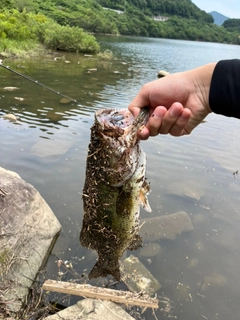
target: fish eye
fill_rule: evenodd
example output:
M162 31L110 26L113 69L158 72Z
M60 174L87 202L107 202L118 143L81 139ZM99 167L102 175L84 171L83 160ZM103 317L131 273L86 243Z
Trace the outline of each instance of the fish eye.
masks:
M118 115L114 116L114 114L111 120L110 120L113 125L119 125L123 124L122 119L123 121L124 117L123 115Z

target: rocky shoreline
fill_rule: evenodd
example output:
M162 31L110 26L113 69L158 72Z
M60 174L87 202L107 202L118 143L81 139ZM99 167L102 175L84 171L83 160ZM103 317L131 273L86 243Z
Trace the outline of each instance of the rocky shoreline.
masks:
M61 225L51 209L35 188L24 180L16 173L0 167L0 290L0 319L23 319L18 315L27 314L22 310L28 306L29 315L35 307L35 313L41 315L33 319L47 319L51 320L58 319L106 319L115 319L116 314L123 319L134 319L119 304L104 300L94 299L80 299L76 304L49 316L50 306L40 306L40 300L36 301L37 306L29 298L29 291L33 290L38 275L48 258L52 248L61 230ZM163 239L174 240L180 233L192 231L193 227L190 218L186 212L178 212L168 215L145 219L145 223L141 229L142 235L148 234L151 239L150 243L145 237L145 244L138 255L145 257L152 253L153 256L161 254L161 246L156 242L151 242ZM123 260L123 279L129 290L137 293L142 286L143 274L147 277L144 288L144 292L158 291L161 286L158 282L145 268L137 257L131 256ZM38 284L39 298L41 300L42 291L41 284ZM127 264L128 259L133 259L134 263ZM132 277L133 273L140 276ZM32 315L30 318L24 316L25 319L32 319ZM130 270L132 265L135 270ZM46 311L43 313L40 307ZM149 287L145 288L148 282ZM4 313L4 318L1 317Z
M48 257L51 250L61 229L61 225L52 211L45 201L34 187L20 178L18 174L0 167L0 249L0 299L6 310L12 313L18 313L21 309L28 294L30 288L33 284L36 276Z

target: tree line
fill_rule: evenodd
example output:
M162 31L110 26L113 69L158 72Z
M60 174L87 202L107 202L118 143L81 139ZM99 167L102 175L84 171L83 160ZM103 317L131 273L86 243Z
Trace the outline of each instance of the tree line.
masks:
M144 0L131 0L127 1L123 0L118 1L114 0L99 0L98 3L105 7L116 9L125 10L126 7L133 6L137 8L142 11L146 15L151 16L156 15L154 16L161 15L175 15L181 17L192 19L200 20L204 21L208 23L213 23L213 17L209 14L204 11L199 9L195 4L193 4L191 0L177 0L179 1L171 0L152 0L148 1Z
M7 10L14 13L13 8L20 13L46 16L45 27L46 32L37 30L36 35L40 41L49 47L65 50L86 51L98 51L99 47L90 33L131 35L153 37L214 42L240 44L239 34L240 30L239 23L240 19L229 19L220 27L213 24L213 19L211 15L200 9L189 0L107 0L2 0L2 12ZM6 28L3 30L2 22L0 22L0 38L10 37L10 32L6 32ZM163 22L155 21L152 17L160 15L167 16L168 20ZM111 10L104 9L103 7L121 10L125 13L119 14ZM77 46L77 42L86 43L81 46Z

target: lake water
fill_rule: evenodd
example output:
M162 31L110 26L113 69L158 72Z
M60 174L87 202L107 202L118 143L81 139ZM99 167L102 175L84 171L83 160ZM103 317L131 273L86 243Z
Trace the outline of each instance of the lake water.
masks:
M60 276L64 280L71 280L76 274L63 269L58 267L56 261L62 259L72 264L74 270L80 275L89 272L96 259L96 255L90 250L81 247L78 240L83 213L81 195L85 173L85 163L89 140L90 130L94 117L94 111L100 108L126 108L144 83L156 79L158 71L163 69L172 73L196 67L209 62L240 57L240 47L222 44L128 37L99 37L103 50L109 49L113 52L115 59L110 61L84 55L59 53L32 60L8 60L3 63L78 101L78 103L61 104L60 97L0 67L0 116L10 112L18 117L18 123L12 123L0 117L0 166L15 171L38 190L50 206L64 228L46 265L47 277L56 279ZM212 115L189 136L177 138L169 136L157 136L141 143L147 157L147 176L152 190L149 199L153 212L150 214L141 209L141 217L145 218L185 211L191 219L194 229L190 232L181 234L174 240L156 242L162 248L153 256L151 252L142 254L141 250L133 252L163 286L157 294L170 298L172 303L171 317L181 320L235 320L240 319L239 307L240 299L240 177L235 172L240 169L239 120ZM149 309L141 315L141 319L156 319ZM169 319L159 309L155 314L160 319ZM5 91L3 88L9 86L19 87L17 91ZM76 298L62 300L63 304L74 303Z

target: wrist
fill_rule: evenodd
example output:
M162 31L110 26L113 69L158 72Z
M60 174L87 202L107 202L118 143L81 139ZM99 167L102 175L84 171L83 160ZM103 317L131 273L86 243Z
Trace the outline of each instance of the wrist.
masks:
M188 72L192 73L192 79L194 87L195 93L201 102L205 109L207 113L211 113L212 111L210 107L209 100L210 89L212 77L216 64L217 63L211 63L195 69L194 69Z

